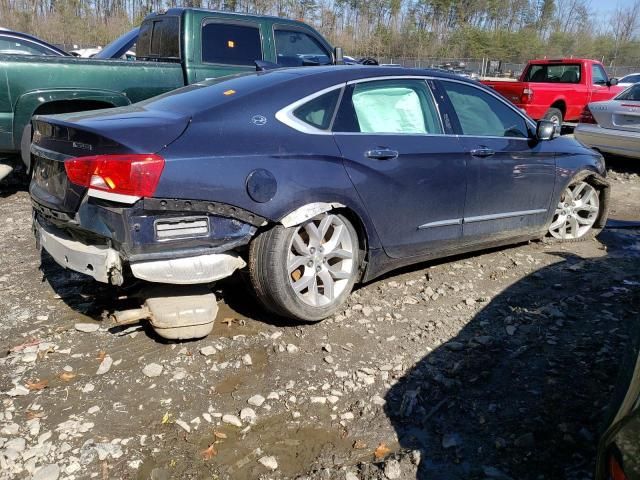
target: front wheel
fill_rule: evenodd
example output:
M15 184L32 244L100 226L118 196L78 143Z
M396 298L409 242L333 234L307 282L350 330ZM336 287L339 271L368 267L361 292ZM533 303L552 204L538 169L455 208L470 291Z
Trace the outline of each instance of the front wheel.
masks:
M583 179L569 185L562 194L549 229L549 233L553 238L564 241L576 241L595 237L602 229L594 226L600 215L602 207L600 199L600 192L592 185Z
M357 233L347 218L340 214L324 213L299 225L288 228L278 225L258 236L250 245L249 266L249 278L259 300L266 308L279 315L304 321L319 321L335 313L348 297L357 278L360 266L360 253Z

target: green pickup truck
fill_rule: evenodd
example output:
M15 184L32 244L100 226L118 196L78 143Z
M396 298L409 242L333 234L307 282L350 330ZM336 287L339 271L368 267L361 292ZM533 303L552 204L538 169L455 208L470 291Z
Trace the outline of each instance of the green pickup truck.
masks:
M36 114L64 113L128 105L185 85L208 79L255 70L255 60L286 66L320 65L336 63L336 53L329 44L316 30L301 22L274 17L239 14L191 8L174 8L161 13L150 14L141 24L136 47L136 60L102 60L68 57L0 56L0 155L10 160L0 171L0 180L10 172L20 153L28 171L30 167L31 117Z

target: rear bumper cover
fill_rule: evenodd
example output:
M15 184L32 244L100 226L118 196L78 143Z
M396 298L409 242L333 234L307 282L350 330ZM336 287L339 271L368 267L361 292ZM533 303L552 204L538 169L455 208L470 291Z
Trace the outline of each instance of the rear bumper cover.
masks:
M44 225L35 218L34 223L34 231L38 244L51 255L56 262L65 268L88 275L100 282L119 285L123 283L122 267L123 263L118 252L107 245L90 245L72 238L63 231L51 226ZM233 252L210 254L174 259L136 262L129 264L134 277L151 282L175 284L200 284L212 282L229 276L246 265L243 259Z
M595 148L603 152L620 155L633 158L640 158L640 132L632 132L607 128L603 128L597 125L585 124L578 124L574 132L576 139L590 147Z
M66 268L91 276L96 280L105 283L122 284L122 264L118 252L109 246L88 245L73 239L62 231L51 227L42 225L38 220L34 218L34 233L36 237L37 244L47 251L58 264Z

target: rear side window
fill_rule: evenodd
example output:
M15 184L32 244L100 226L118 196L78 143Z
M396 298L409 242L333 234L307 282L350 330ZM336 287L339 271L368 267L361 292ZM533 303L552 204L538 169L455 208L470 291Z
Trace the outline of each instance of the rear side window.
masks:
M0 54L11 54L34 55L54 55L57 53L31 42L11 37L0 37Z
M604 70L600 65L594 64L592 67L592 80L593 84L602 85L606 85L608 80L607 74Z
M329 129L334 112L340 96L341 89L337 89L318 97L297 108L293 113L295 117L310 125L322 130Z
M159 19L151 19L144 22L141 26L137 46L137 58L145 60L167 59L169 60L180 58L180 17L163 17Z
M581 73L581 69L579 64L554 64L546 65L531 65L524 80L528 82L553 83L580 83Z
M427 83L421 80L383 80L358 83L353 89L350 101L344 101L334 130L346 132L379 133L410 134L439 134L443 133L437 109Z
M616 97L616 100L633 101L640 101L640 83L632 86L628 89L624 91Z
M443 81L442 84L451 102L459 121L463 135L476 136L511 137L528 138L529 134L525 119L500 100L476 87L455 82Z
M214 63L232 65L253 65L256 60L262 60L262 53L260 33L257 26L214 22L208 22L202 26L202 61L206 63Z
M330 54L316 38L304 32L296 30L277 29L274 32L276 48L277 63L286 66L299 66L305 63L310 64L316 63L322 65L331 64L332 60Z

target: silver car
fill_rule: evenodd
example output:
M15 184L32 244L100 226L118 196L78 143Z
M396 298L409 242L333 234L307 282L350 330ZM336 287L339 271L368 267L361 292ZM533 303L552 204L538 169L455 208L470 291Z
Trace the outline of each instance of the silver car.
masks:
M610 101L596 102L588 104L582 113L579 124L575 129L575 137L584 144L601 152L627 157L640 159L640 84L635 84Z

